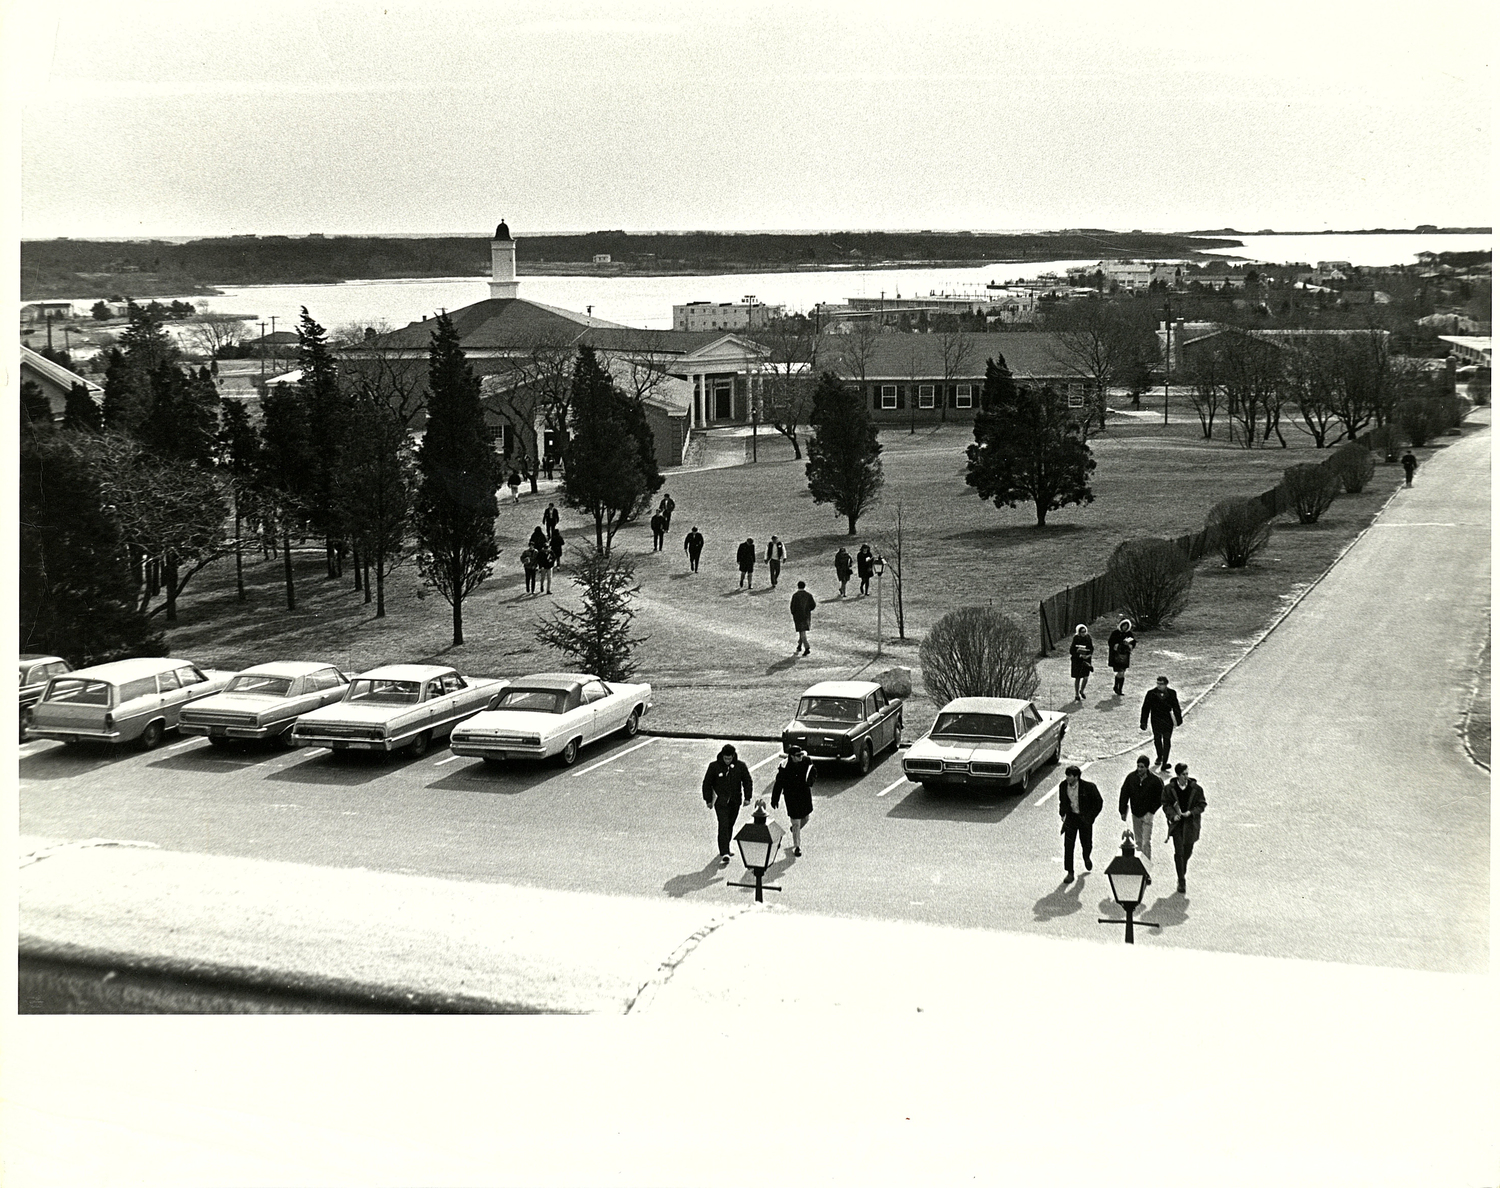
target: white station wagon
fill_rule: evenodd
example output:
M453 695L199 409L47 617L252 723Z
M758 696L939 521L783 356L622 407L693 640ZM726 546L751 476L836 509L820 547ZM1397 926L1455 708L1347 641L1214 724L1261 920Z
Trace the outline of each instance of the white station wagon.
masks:
M488 707L509 682L501 679L463 676L450 667L429 665L389 665L353 677L343 700L299 717L292 729L292 743L299 747L322 747L336 751L405 749L413 756L425 755L433 740L447 737L458 722Z
M1068 717L1059 712L1037 710L1032 702L1017 699L974 697L954 699L942 707L931 730L911 745L903 760L903 770L909 779L927 786L951 784L991 787L1024 785L1032 773L1046 763L1059 761Z
M53 677L33 711L29 734L70 744L89 742L123 743L137 741L148 751L159 744L167 730L178 728L182 706L221 691L233 676L232 672L201 669L186 660L155 657L120 660Z
M283 746L292 746L291 731L297 717L341 700L349 689L350 679L330 664L313 662L279 662L258 665L233 677L223 691L186 707L179 718L180 734L206 736L211 745L221 746L238 741L271 739Z
M541 759L557 756L566 767L576 762L581 746L618 730L630 737L637 733L641 718L652 706L652 689L647 683L606 682L589 674L545 673L519 678L504 691L492 708L467 720L453 731L449 747L457 755L481 757L492 766L513 758Z

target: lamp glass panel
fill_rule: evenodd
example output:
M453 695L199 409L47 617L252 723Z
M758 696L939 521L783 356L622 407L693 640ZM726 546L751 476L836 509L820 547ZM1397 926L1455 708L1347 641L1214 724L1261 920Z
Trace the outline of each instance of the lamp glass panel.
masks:
M1115 900L1122 905L1139 903L1143 895L1145 877L1144 872L1113 872L1108 874Z
M736 838L745 867L751 869L768 867L769 863L770 844L768 839L740 837Z

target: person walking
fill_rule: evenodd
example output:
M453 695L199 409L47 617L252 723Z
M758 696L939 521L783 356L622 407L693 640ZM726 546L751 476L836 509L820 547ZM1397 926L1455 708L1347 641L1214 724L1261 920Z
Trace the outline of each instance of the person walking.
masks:
M1189 775L1187 764L1179 762L1175 767L1175 776L1164 785L1162 804L1170 836L1174 843L1174 859L1177 875L1177 893L1186 893L1186 869L1194 848L1201 835L1201 817L1206 808L1206 798L1202 789Z
M688 557L691 572L695 573L699 572L700 557L704 547L704 538L696 524L684 538L684 549Z
M520 560L523 567L525 578L525 588L527 594L534 594L536 590L537 576L537 555L535 549L529 545L520 553Z
M537 567L536 593L551 593L551 581L552 573L555 566L552 552L549 547L544 547L534 550Z
M519 491L521 483L521 478L519 473L513 469L510 473L506 483L510 491L513 504L514 505L519 503Z
M846 548L841 545L834 556L834 566L839 586L839 598L845 598L847 584L853 572L853 560Z
M1409 449L1401 459L1401 464L1405 473L1405 486L1409 488L1413 483L1413 477L1418 465L1417 459Z
M727 866L731 857L730 845L733 830L740 808L750 805L754 782L744 762L738 759L736 749L732 744L725 743L715 761L707 767L702 784L702 794L706 805L716 813L718 821L717 842L720 863Z
M563 535L555 525L551 530L548 539L548 543L553 569L560 567L565 543Z
M1162 804L1163 781L1152 772L1149 758L1143 754L1137 757L1135 770L1125 777L1120 790L1119 809L1122 822L1126 821L1128 811L1136 848L1150 861L1154 816Z
M1173 729L1182 724L1182 713L1176 691L1170 688L1168 678L1160 674L1156 679L1155 687L1147 692L1143 699L1140 718L1140 729L1145 732L1149 721L1160 770L1167 772Z
M547 530L539 524L533 531L529 539L528 547L540 552L549 550L548 535Z
M860 583L860 595L866 597L869 593L869 584L874 575L874 556L869 545L866 543L861 545L856 558L857 569Z
M1086 699L1086 686L1093 670L1092 659L1094 643L1086 624L1078 624L1070 644L1069 652L1071 661L1070 671L1075 685L1075 701Z
M653 541L653 551L663 551L666 525L662 512L658 511L651 516L650 525Z
M670 523L675 506L675 502L669 494L664 492L659 505L659 510L663 518L664 526L664 531L670 531Z
M756 559L756 549L753 539L747 537L745 541L740 544L737 550L737 562L740 576L739 587L753 589L753 576Z
M790 601L790 612L799 638L794 654L811 655L807 635L810 629L812 612L816 607L815 599L807 590L805 581L799 581Z
M560 513L553 502L549 502L542 516L542 525L547 535L558 526L560 519Z
M1064 846L1065 884L1074 881L1074 853L1075 839L1079 842L1085 869L1091 871L1092 835L1093 823L1103 808L1102 796L1095 784L1081 779L1081 767L1070 764L1066 769L1066 778L1059 790L1059 802Z
M767 544L765 557L768 567L770 579L770 586L773 590L777 585L782 566L786 558L786 554L784 546L777 536L773 534Z
M792 835L794 856L802 857L801 834L813 812L812 787L816 779L816 770L806 753L800 746L793 744L787 748L787 758L778 769L773 784L771 803L773 809L777 808L780 800L784 796Z
M1132 652L1136 644L1136 638L1133 633L1131 619L1120 619L1118 627L1112 632L1107 641L1108 657L1108 664L1114 672L1114 694L1118 697L1123 696L1125 675L1130 666Z

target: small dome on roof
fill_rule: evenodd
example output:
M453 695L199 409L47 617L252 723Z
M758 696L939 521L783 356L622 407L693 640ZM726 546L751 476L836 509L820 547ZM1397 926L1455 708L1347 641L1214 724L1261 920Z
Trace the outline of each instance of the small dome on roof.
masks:
M495 240L507 241L512 239L506 222L503 219L497 226L494 237Z

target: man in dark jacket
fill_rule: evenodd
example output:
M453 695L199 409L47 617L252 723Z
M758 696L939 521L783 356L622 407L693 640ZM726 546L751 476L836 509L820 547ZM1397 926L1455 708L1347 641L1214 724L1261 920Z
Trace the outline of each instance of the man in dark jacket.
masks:
M1154 817L1162 802L1162 780L1152 772L1149 757L1142 755L1137 758L1135 770L1126 776L1120 789L1119 810L1122 821L1126 820L1128 810L1137 848L1148 862L1151 858L1151 846Z
M548 533L560 523L560 513L553 502L549 502L547 508L544 512L542 518L542 523L545 530Z
M1411 487L1413 482L1414 474L1418 464L1415 456L1409 449L1401 459L1401 464L1405 473L1405 487Z
M740 574L740 588L748 587L753 590L753 576L756 559L756 550L753 538L748 538L737 548L737 562Z
M1157 676L1155 687L1146 693L1142 705L1140 719L1140 729L1145 732L1149 721L1160 770L1167 772L1173 729L1182 724L1182 713L1175 690L1171 689L1167 676Z
M805 582L799 581L790 601L790 612L794 622L794 627L798 634L798 644L793 654L811 655L807 635L810 629L811 615L816 606L815 598L807 591Z
M651 516L650 525L653 541L653 551L663 551L664 539L667 527L663 514L659 511Z
M554 525L550 532L548 540L553 569L560 567L561 561L563 555L565 543L563 535L558 528Z
M1201 817L1206 808L1206 797L1197 782L1189 777L1186 763L1178 763L1175 768L1175 776L1164 785L1162 801L1170 836L1174 843L1174 859L1178 878L1177 891L1182 894L1187 891L1185 877L1188 861L1201 834Z
M1086 870L1092 870L1092 830L1094 821L1102 810L1103 804L1102 796L1095 784L1081 780L1081 768L1076 765L1066 767L1066 778L1059 790L1059 802L1064 842L1065 884L1074 881L1074 867L1073 860L1075 839L1079 840Z
M721 864L728 864L731 856L730 846L734 827L740 808L750 804L753 787L753 781L747 766L738 759L735 746L725 743L715 761L708 766L702 784L702 794L706 805L717 814L718 824L717 844Z
M704 538L696 525L684 538L684 549L688 556L691 572L695 573L699 571L700 558L704 547Z
M853 560L845 547L840 546L834 557L834 565L839 586L839 592L840 598L845 597L847 584L853 572Z
M664 524L664 530L670 531L670 524L673 513L675 509L675 502L672 498L669 493L663 493L658 509L663 518Z
M777 771L772 790L771 805L774 810L784 795L793 839L793 855L801 857L801 831L806 825L813 811L811 788L816 779L816 770L805 751L794 743L788 747L786 760Z
M767 562L770 580L770 586L774 589L777 585L781 569L786 557L784 545L774 533L768 542L765 558Z

